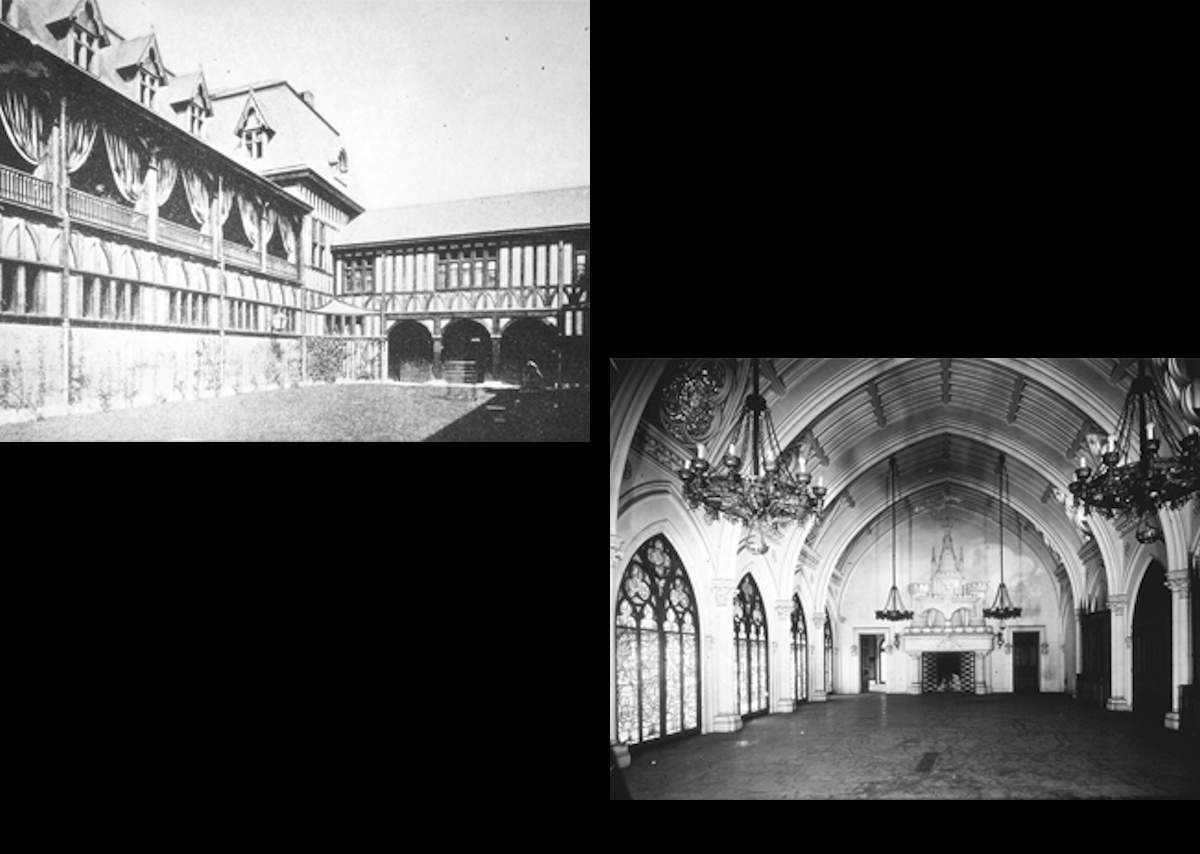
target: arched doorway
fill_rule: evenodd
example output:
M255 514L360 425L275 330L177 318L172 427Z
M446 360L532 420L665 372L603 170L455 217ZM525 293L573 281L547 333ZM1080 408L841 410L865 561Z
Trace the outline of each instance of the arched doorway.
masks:
M767 645L767 628L764 608L759 590L752 576L748 572L739 584L734 600L734 633L736 649L739 714L745 717L764 713L768 710L769 694L769 667Z
M548 381L557 374L558 354L557 332L551 326L540 320L529 318L521 318L511 323L504 331L501 341L499 377L507 382L520 383L523 375L522 369L527 361L532 360L537 364L544 378Z
M616 657L617 729L619 741L630 745L699 729L700 675L698 660L699 634L696 600L683 564L667 539L660 535L651 538L637 550L623 575L617 601L615 623Z
M485 327L477 322L469 320L456 320L444 328L442 335L442 349L441 360L443 364L450 361L468 361L475 362L481 376L490 376L492 372L492 361L491 338Z
M1171 709L1171 628L1170 593L1165 584L1165 572L1158 560L1153 560L1144 574L1139 587L1133 616L1132 639L1133 669L1133 711L1161 726L1166 712Z
M388 372L390 378L403 381L420 382L428 381L432 377L433 343L431 334L423 325L415 321L407 320L396 323L388 334Z

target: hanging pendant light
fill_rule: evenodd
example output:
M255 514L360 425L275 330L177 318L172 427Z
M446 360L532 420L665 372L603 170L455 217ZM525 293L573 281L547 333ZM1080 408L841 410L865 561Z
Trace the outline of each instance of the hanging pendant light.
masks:
M889 457L889 500L891 504L892 522L892 585L884 609L875 611L877 619L892 621L911 620L914 612L905 609L901 600L896 581L896 507L899 492L898 483L898 468L894 457Z
M1200 492L1200 436L1193 425L1186 436L1178 435L1154 380L1147 369L1149 359L1139 359L1138 376L1131 384L1115 434L1109 437L1095 472L1089 467L1085 456L1080 457L1075 480L1069 486L1077 507L1083 505L1085 516L1095 510L1110 519L1117 514L1138 520L1136 535L1139 542L1150 543L1164 539L1158 513L1161 507L1179 508ZM1169 456L1160 457L1158 453L1164 442ZM1133 454L1135 436L1139 453L1135 461Z
M1005 454L1001 453L999 457L998 472L998 512L1000 527L1000 567L1001 581L992 607L983 609L984 618L1004 620L1021 616L1022 609L1013 605L1004 581L1003 517L1005 506L1005 496L1008 492L1009 486ZM1001 631L1005 628L1001 624Z
M759 392L759 359L752 359L753 392L747 396L731 434L727 453L710 465L703 444L697 445L695 456L679 471L685 498L693 509L703 507L710 522L720 517L742 524L746 531L746 546L751 553L761 554L768 550L768 539L778 539L789 525L822 513L826 491L821 476L814 487L802 452L796 449L793 461L781 448L765 399ZM748 470L743 474L743 463L748 463Z

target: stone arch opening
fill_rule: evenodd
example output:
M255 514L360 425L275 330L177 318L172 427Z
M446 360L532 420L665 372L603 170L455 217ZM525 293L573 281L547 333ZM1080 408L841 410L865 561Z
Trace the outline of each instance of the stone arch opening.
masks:
M537 364L544 378L548 380L556 373L558 354L557 338L555 330L543 321L530 318L519 318L505 329L501 339L499 375L505 382L520 383L523 376L523 367L530 359Z
M485 327L478 322L464 319L455 321L446 326L442 334L442 343L441 364L451 361L467 361L475 363L480 376L490 376L493 370L492 359L491 338Z
M403 381L422 382L427 381L432 378L433 352L433 342L431 334L423 325L415 321L407 320L396 323L388 333L388 374L391 379Z
M1171 709L1171 628L1170 593L1165 585L1165 572L1161 563L1156 558L1150 562L1141 580L1134 609L1132 631L1133 687L1133 711L1161 726L1166 712Z

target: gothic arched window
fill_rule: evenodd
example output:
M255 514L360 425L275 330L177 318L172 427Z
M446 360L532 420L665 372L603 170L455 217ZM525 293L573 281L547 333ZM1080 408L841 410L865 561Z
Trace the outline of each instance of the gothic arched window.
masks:
M792 600L793 606L791 614L791 630L795 699L798 703L807 700L807 636L804 612L798 594L793 594Z
M636 552L623 575L616 608L617 739L625 743L634 743L699 728L700 683L698 661L699 640L698 617L694 594L681 560L665 537L655 535Z
M824 626L824 688L827 695L832 693L833 679L832 680L833 658L833 638L830 617L826 608Z
M734 601L734 626L737 661L737 675L739 714L748 715L766 711L768 702L768 674L767 629L764 610L759 589L748 572L739 584Z

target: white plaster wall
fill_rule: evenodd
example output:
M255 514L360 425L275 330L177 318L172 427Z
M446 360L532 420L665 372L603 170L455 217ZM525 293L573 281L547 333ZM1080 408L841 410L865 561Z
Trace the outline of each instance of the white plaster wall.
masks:
M835 662L834 691L841 693L859 693L859 657L849 653L861 633L879 633L891 639L897 625L875 618L874 612L884 605L891 583L891 525L878 526L874 541L868 544L853 565L846 566L847 576L836 616L839 654ZM1024 550L1018 560L1016 534L1005 531L1004 578L1015 604L1023 609L1022 617L1007 623L1006 640L1011 640L1011 630L1039 631L1039 643L1049 643L1049 654L1039 656L1040 688L1047 693L1065 690L1064 639L1058 583L1038 557ZM905 607L917 611L908 583L929 581L931 577L930 553L934 549L940 557L944 526L929 516L918 516L913 522L910 565L907 524L897 531L897 581ZM952 530L955 553L963 549L965 581L987 581L988 587L983 607L990 605L1000 581L998 533L994 524L986 531L978 520L959 519ZM1012 659L1007 647L989 655L989 688L996 691L1012 691ZM905 693L908 689L905 654L885 653L881 668L888 693Z

